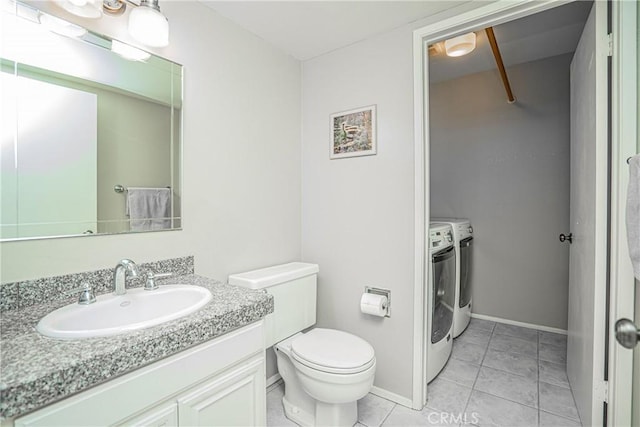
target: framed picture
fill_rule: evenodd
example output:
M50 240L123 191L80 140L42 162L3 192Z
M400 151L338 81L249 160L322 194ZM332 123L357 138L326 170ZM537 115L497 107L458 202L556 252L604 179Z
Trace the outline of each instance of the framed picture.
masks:
M334 159L359 156L375 155L377 151L376 138L376 105L365 107L333 114L331 116L331 151L330 158Z

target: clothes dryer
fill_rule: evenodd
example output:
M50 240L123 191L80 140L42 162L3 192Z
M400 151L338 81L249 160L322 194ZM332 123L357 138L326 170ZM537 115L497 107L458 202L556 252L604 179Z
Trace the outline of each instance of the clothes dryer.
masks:
M456 292L454 308L453 333L454 338L462 334L470 322L472 310L472 269L473 253L472 249L473 239L473 229L468 219L452 218L432 218L432 222L450 224L452 229L456 254Z
M450 224L431 224L429 229L429 250L431 266L431 273L428 281L427 302L427 382L432 381L445 366L451 354L452 347L453 317L456 284L455 279L456 260L453 235Z

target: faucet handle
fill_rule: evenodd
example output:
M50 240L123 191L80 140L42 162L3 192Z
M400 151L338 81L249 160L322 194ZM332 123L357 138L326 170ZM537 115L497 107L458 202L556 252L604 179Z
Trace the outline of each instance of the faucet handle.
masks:
M64 293L70 295L74 294L79 293L78 304L83 305L87 305L96 302L96 298L93 292L91 285L87 283L83 283L81 287L69 290Z
M173 273L159 273L155 274L152 272L148 272L146 275L146 282L144 288L144 290L154 290L159 288L159 285L155 283L155 279L158 279L168 277L173 275Z

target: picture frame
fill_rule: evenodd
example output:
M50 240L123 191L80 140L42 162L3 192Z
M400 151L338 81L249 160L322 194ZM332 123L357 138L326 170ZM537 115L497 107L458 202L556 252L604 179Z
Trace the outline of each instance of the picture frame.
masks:
M330 115L331 136L330 159L334 159L373 155L377 154L376 113L376 105L368 106L332 114Z

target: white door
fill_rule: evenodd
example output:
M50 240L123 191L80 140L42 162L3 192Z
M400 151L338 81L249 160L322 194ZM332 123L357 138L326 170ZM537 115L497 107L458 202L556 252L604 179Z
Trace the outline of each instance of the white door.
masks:
M595 2L586 24L571 65L571 155L570 222L573 241L570 251L569 301L568 330L567 371L581 420L584 426L599 424L603 413L603 391L604 383L606 271L607 209L607 47L606 24L607 2Z

